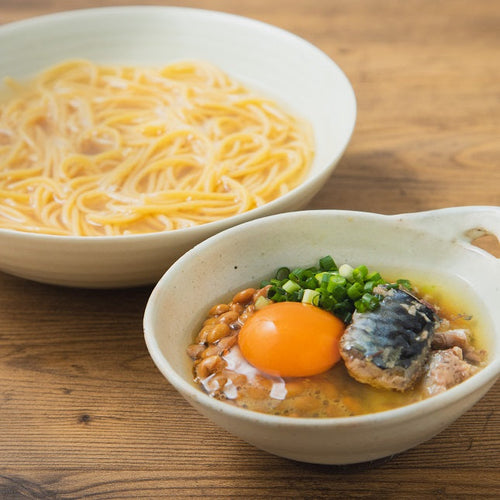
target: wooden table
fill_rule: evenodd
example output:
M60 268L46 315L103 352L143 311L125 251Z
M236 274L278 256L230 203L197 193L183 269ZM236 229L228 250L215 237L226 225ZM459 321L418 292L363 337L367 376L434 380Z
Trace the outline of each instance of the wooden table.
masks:
M222 498L321 498L354 497L391 498L500 498L499 383L470 411L435 438L405 453L375 462L348 466L324 466L298 463L266 454L218 429L189 406L165 381L148 356L142 336L142 313L152 287L117 291L74 290L47 286L0 274L0 499L37 498L162 498L185 497ZM359 108L357 125L352 142L337 169L309 208L336 208L396 213L460 205L500 205L500 8L491 0L406 0L330 0L240 0L146 2L201 7L244 15L288 29L316 44L341 65L355 88ZM134 3L129 1L0 0L0 23L66 9Z

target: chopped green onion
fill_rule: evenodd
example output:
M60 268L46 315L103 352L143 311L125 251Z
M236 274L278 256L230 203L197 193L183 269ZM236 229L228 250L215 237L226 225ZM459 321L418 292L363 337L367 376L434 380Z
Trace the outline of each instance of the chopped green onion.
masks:
M347 293L346 289L344 285L336 285L331 292L332 297L334 297L337 301L341 301L346 299L347 295Z
M336 264L332 257L330 256L325 256L319 260L319 265L321 270L330 271L334 271L338 269Z
M368 309L367 305L361 300L356 300L354 303L357 312L358 312L362 313L367 311Z
M381 275L377 272L367 273L366 279L367 281L371 281L378 282L383 281Z
M302 303L310 304L315 305L319 305L319 302L320 294L318 291L310 289L306 289L305 291L304 289L304 294L302 299Z
M328 292L333 292L334 289L340 286L341 287L345 287L347 282L347 280L343 277L339 275L332 275L329 280L329 282L327 288Z
M288 277L292 280L297 282L301 281L301 276L304 270L300 268L297 268L290 272Z
M405 279L399 279L396 281L397 285L398 285L409 290L411 290L411 284L409 280Z
M359 299L363 294L363 286L360 282L356 282L350 286L347 290L347 294L350 299L355 300Z
M299 284L291 280L288 280L287 282L282 285L283 290L284 290L289 293L291 293L300 289L301 287Z
M268 298L274 301L275 302L280 302L287 301L287 294L282 288L272 287L268 290Z
M315 279L319 282L319 286L322 290L326 290L328 289L328 285L330 281L331 274L326 272L322 272L324 273L319 273L315 275Z
M375 310L378 306L380 301L378 297L374 295L367 293L365 293L362 297L362 301L366 304L369 310L371 311Z
M318 287L319 285L318 281L315 279L316 278L312 276L308 278L307 279L304 284L305 287L314 289Z
M256 310L259 310L268 305L272 303L273 301L261 295L255 301L254 306Z
M290 273L290 269L287 267L282 267L277 270L275 277L277 280L281 281L284 279L288 278L288 277Z
M351 281L353 277L353 273L354 269L350 265L346 264L342 264L339 269L339 274L346 279L346 280Z
M368 273L368 270L366 266L362 265L360 266L359 266L353 270L353 279L358 282L364 282L365 279Z
M328 311L331 311L337 302L337 301L332 295L328 295L320 294L319 304L319 307Z
M268 292L268 299L275 302L291 301L309 303L331 312L346 323L351 322L354 311L363 312L375 310L383 299L381 295L374 293L375 286L383 285L388 288L396 288L400 286L411 289L411 285L408 280L400 279L390 284L384 280L378 272L370 272L366 265L360 265L354 268L348 264L343 264L338 268L332 257L326 256L319 260L319 267L298 267L291 270L287 267L282 267L277 270L274 278L262 282L263 286L270 285Z

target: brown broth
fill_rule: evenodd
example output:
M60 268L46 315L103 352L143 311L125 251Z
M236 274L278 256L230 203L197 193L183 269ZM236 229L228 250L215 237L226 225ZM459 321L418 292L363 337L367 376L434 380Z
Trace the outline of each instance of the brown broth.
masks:
M242 356L236 344L220 355L227 365L214 376L196 380L202 388L214 397L239 407L270 414L284 416L320 418L353 416L384 411L407 405L429 397L423 389L421 382L417 383L412 389L402 392L374 388L369 385L358 382L350 376L342 360L327 372L311 377L287 378L273 377L260 372L248 364ZM420 274L417 278L408 272L398 272L397 277L404 276L410 279L419 297L431 303L435 306L441 319L450 323L439 329L467 329L470 333L470 344L477 351L488 351L487 333L489 328L486 316L472 293L465 284L443 277L438 278L439 285L431 284L431 280ZM394 272L383 274L388 280L394 277ZM487 363L486 358L479 368ZM436 282L435 275L432 282Z

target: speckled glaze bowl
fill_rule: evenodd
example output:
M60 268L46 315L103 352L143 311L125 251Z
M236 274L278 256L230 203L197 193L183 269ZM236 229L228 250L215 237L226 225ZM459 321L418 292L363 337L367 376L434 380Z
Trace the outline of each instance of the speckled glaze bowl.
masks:
M476 403L494 383L500 371L500 261L487 252L472 245L471 240L488 231L500 238L500 207L463 207L391 216L345 211L307 211L270 216L229 229L204 241L180 258L165 274L154 289L146 308L144 319L145 338L151 357L167 380L201 413L226 430L261 449L280 456L307 462L330 464L347 464L372 460L404 451L436 435ZM426 400L393 410L356 417L313 419L272 416L238 408L210 397L193 384L190 361L185 351L209 307L222 297L267 277L281 266L308 265L328 253L338 262L363 263L374 269L408 269L467 288L489 324L488 343L489 362L485 368L458 386Z
M178 59L202 59L216 65L235 78L288 106L292 111L310 121L315 135L315 158L309 175L301 185L282 197L254 210L201 226L168 232L138 235L91 237L39 235L0 229L0 270L34 280L61 285L99 288L132 286L156 282L172 262L197 243L224 229L255 218L302 208L321 188L332 172L350 140L356 117L356 101L351 85L339 67L321 51L306 41L286 31L254 20L227 14L190 8L149 7L117 7L70 11L26 20L0 27L0 75L23 78L66 59L85 58L102 63L150 65L166 64Z

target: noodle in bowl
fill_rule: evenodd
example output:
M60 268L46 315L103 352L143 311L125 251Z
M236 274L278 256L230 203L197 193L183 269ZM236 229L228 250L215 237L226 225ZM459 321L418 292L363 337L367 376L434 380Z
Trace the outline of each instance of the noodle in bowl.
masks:
M68 234L86 236L134 234L181 229L229 217L255 208L286 194L305 178L313 156L313 145L309 127L283 110L274 102L252 92L212 65L199 61L175 62L161 68L150 68L98 65L90 61L72 60L49 68L27 85L9 81L14 97L0 102L0 227L44 234Z
M45 16L0 27L0 44L10 49L0 54L0 72L19 82L31 81L38 74L38 91L29 86L18 92L30 92L30 103L20 101L10 110L32 114L24 121L0 111L0 157L20 134L38 146L29 153L16 148L19 157L31 157L31 162L18 177L3 164L0 168L0 196L11 195L8 203L0 202L0 269L11 274L53 284L88 287L120 287L154 283L174 260L200 241L228 227L258 217L302 208L325 183L349 142L355 122L356 107L353 91L345 75L326 55L302 39L275 27L236 16L201 10L170 7L119 7L83 10ZM99 79L111 85L96 92L94 109L76 95L66 107L57 104L54 91L72 93L71 84L80 88ZM79 129L78 140L64 157L67 140L58 138L59 149L47 150L47 137L63 127L76 130L85 119L93 123L91 130ZM147 89L128 98L122 87L143 88L145 80L169 89L165 98L172 106L159 106L158 95ZM44 102L59 119L46 120L47 113L36 114ZM195 102L183 107L173 97L195 96ZM6 182L19 188L14 197L6 188ZM20 122L32 124L30 130L15 128ZM212 85L204 94L198 89L208 81ZM49 156L48 167L42 168L42 156ZM37 39L36 48L29 47L29 40ZM43 168L59 174L52 178ZM219 112L233 106L228 115ZM213 82L222 92L214 93ZM10 156L11 165L16 163L15 155Z

